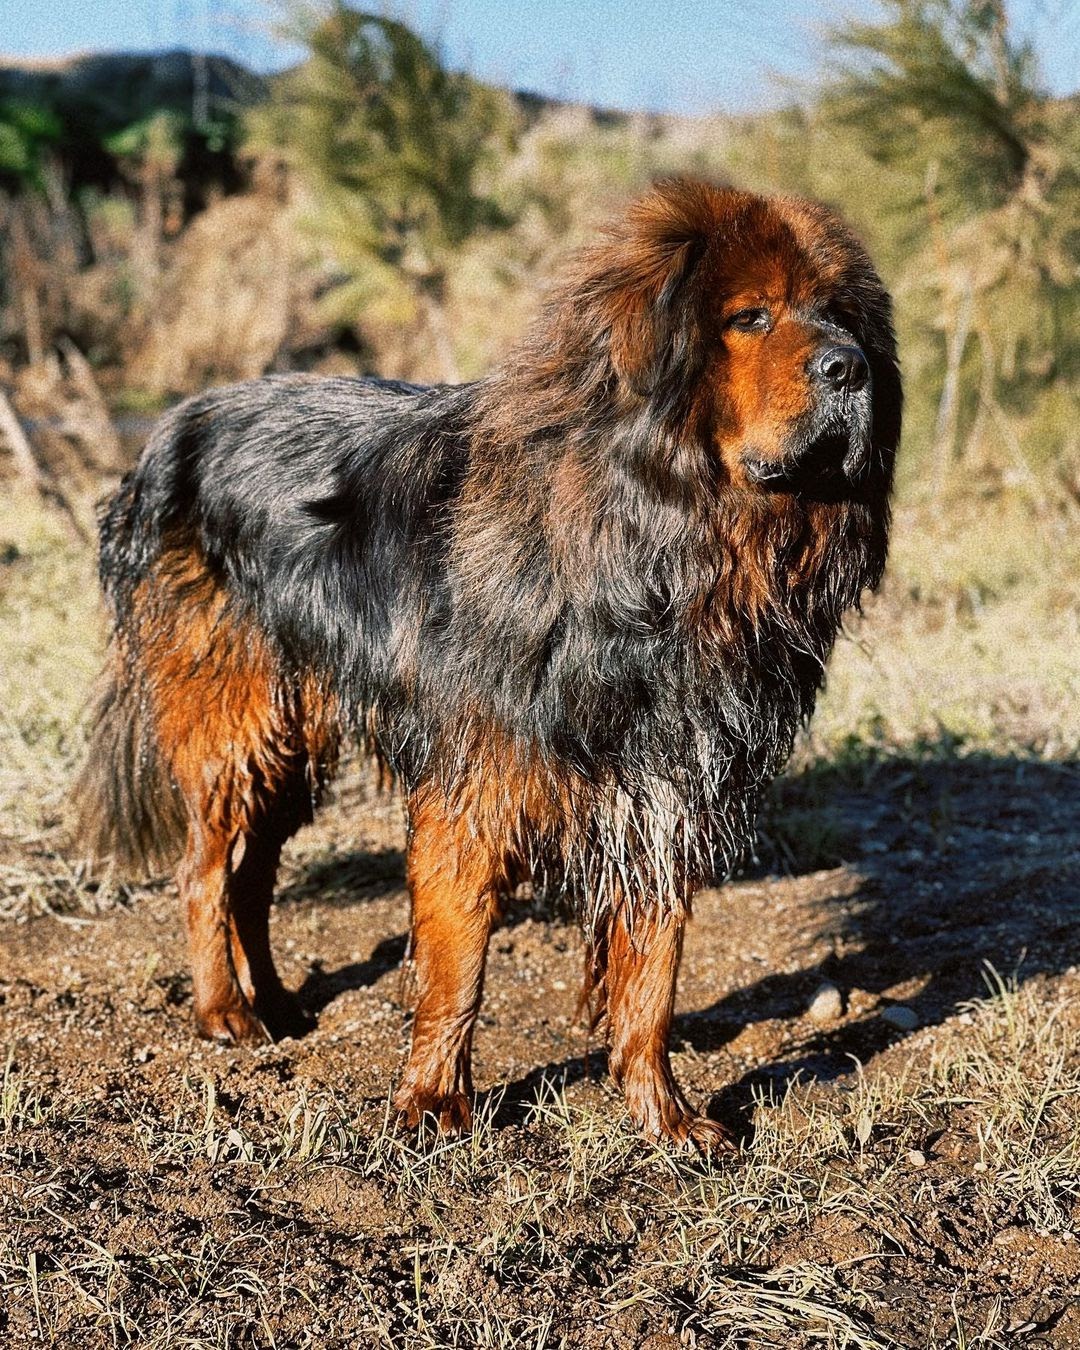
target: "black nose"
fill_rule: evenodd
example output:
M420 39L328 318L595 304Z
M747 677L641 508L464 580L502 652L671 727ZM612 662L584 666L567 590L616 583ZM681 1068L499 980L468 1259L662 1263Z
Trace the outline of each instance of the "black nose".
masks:
M817 358L815 364L816 374L835 391L855 392L865 385L869 377L869 368L863 353L855 346L846 345L827 348Z

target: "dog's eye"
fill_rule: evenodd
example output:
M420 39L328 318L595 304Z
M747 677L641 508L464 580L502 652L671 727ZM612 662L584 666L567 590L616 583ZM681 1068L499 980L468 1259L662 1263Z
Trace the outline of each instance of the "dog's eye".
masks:
M824 308L823 317L827 323L846 332L853 332L855 327L853 316L838 304L829 304Z
M762 308L748 308L739 311L730 316L727 322L727 326L741 332L766 332L770 330L772 325L772 319L770 313Z

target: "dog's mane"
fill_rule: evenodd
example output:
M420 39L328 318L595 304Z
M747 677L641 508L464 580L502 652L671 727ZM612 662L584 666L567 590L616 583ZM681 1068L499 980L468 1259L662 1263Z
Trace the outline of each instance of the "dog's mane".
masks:
M701 432L695 397L703 366L699 326L670 276L685 285L715 223L716 190L690 183L662 198L659 219L640 209L603 245L584 254L546 305L537 324L503 367L476 388L467 413L472 465L454 509L448 547L455 592L444 647L482 670L492 711L536 777L554 763L553 792L563 791L565 764L576 772L577 794L558 866L571 869L573 885L600 911L610 892L676 896L708 875L729 870L750 846L760 791L788 758L798 726L810 715L841 620L880 579L886 555L893 436L879 430L878 456L863 489L842 500L814 500L788 493L764 495L727 482ZM450 791L459 773L491 756L490 746L473 738L476 669L455 671L445 659L423 666L451 684L427 689L420 706L464 707L462 719L424 728ZM518 791L524 770L507 774L509 750L502 742L489 774ZM891 351L886 308L866 344ZM761 200L733 196L751 207L743 228L760 228ZM634 313L629 297L653 296L650 314ZM659 358L648 355L656 340L668 345Z

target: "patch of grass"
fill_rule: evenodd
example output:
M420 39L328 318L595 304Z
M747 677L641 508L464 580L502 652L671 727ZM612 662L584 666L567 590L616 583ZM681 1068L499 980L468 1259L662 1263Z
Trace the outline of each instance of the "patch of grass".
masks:
M792 1083L782 1094L758 1093L746 1149L717 1163L645 1145L628 1131L613 1092L601 1101L546 1079L526 1104L521 1124L508 1130L499 1096L483 1100L472 1135L458 1141L398 1134L385 1107L357 1111L341 1100L300 1087L270 1115L256 1109L224 1112L212 1080L191 1081L171 1121L136 1120L147 1176L199 1163L212 1190L242 1196L304 1196L303 1179L335 1174L387 1208L372 1229L362 1207L346 1222L389 1238L390 1266L345 1277L369 1343L389 1346L558 1345L575 1310L618 1345L649 1328L670 1330L688 1344L771 1347L800 1345L879 1350L903 1343L880 1325L879 1269L943 1254L955 1262L971 1244L987 1250L1002 1217L1040 1234L1067 1234L1080 1198L1080 1068L1074 1050L1076 1028L1063 1000L1047 1005L1037 989L989 973L991 997L972 1002L942 1030L929 1056L911 1055L828 1087ZM55 1340L95 1325L115 1343L165 1344L199 1322L193 1345L227 1345L242 1333L268 1345L291 1343L282 1332L285 1305L319 1307L300 1281L287 1288L267 1222L250 1211L246 1231L223 1240L205 1228L195 1240L123 1251L60 1213L55 1198L46 1213L15 1227L2 1250L2 1286L22 1321ZM956 1308L953 1328L926 1331L925 1347L994 1344L1002 1328L999 1293L979 1310ZM48 1122L41 1091L8 1066L0 1096L8 1132L39 1134ZM967 1196L952 1224L967 1224L964 1240L918 1220L919 1195ZM47 1221L59 1239L45 1253L31 1234ZM66 1211L76 1202L78 1182L69 1174Z
M9 557L0 570L0 833L31 840L56 824L79 744L78 729L101 658L103 630L94 559L89 549L70 540L53 514L27 499L13 498L0 512L0 552Z
M1080 751L1080 669L1072 655L1080 644L1080 604L1074 579L1080 574L1080 542L1074 517L1036 509L1017 496L1003 494L990 501L957 501L940 520L932 507L899 504L889 565L881 595L868 601L865 617L850 624L850 639L840 641L830 665L827 686L801 753L810 758L830 758L853 740L893 754L923 744L953 743L999 753L1036 753L1045 758L1074 758Z
M29 1078L23 1070L16 1066L14 1048L8 1050L0 1083L0 1131L5 1135L36 1128L48 1122L50 1112L44 1091Z
M344 1105L325 1094L312 1097L302 1088L280 1117L270 1120L251 1118L219 1106L216 1082L208 1077L199 1082L189 1079L185 1083L186 1101L176 1107L171 1121L165 1124L156 1113L137 1113L132 1120L141 1143L152 1163L190 1161L201 1157L213 1164L240 1163L257 1165L267 1178L286 1164L353 1164L369 1146Z
M1011 1202L1019 1219L1044 1233L1071 1232L1080 1204L1080 1065L1077 1060L1075 1020L1067 1017L1069 1009L1062 997L1047 1002L1044 991L1002 976L989 964L984 972L992 997L968 1005L959 1018L964 1031L933 1052L930 1077L942 1104L964 1110L967 1129L977 1140L978 1158L973 1167L976 1191L988 1206Z

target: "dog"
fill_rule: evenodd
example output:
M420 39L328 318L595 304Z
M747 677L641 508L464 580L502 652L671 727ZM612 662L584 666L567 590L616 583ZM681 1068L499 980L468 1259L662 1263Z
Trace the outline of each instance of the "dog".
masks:
M826 207L793 197L767 198L691 179L657 182L574 261L526 337L493 374L472 384L425 387L387 380L278 375L202 393L167 413L101 518L100 572L113 624L109 661L77 795L86 852L154 870L174 861L191 940L195 1021L204 1036L231 1041L298 1033L307 1019L274 970L267 925L281 845L313 812L345 738L358 737L399 785L406 811L416 999L410 1053L393 1102L404 1121L458 1132L470 1126L470 1055L491 927L521 879L570 897L586 936L588 998L633 1121L648 1136L711 1149L730 1142L724 1128L693 1110L672 1075L668 1047L681 945L695 889L730 872L752 844L757 802L811 712L840 623L883 574L902 400L889 297L861 244Z

